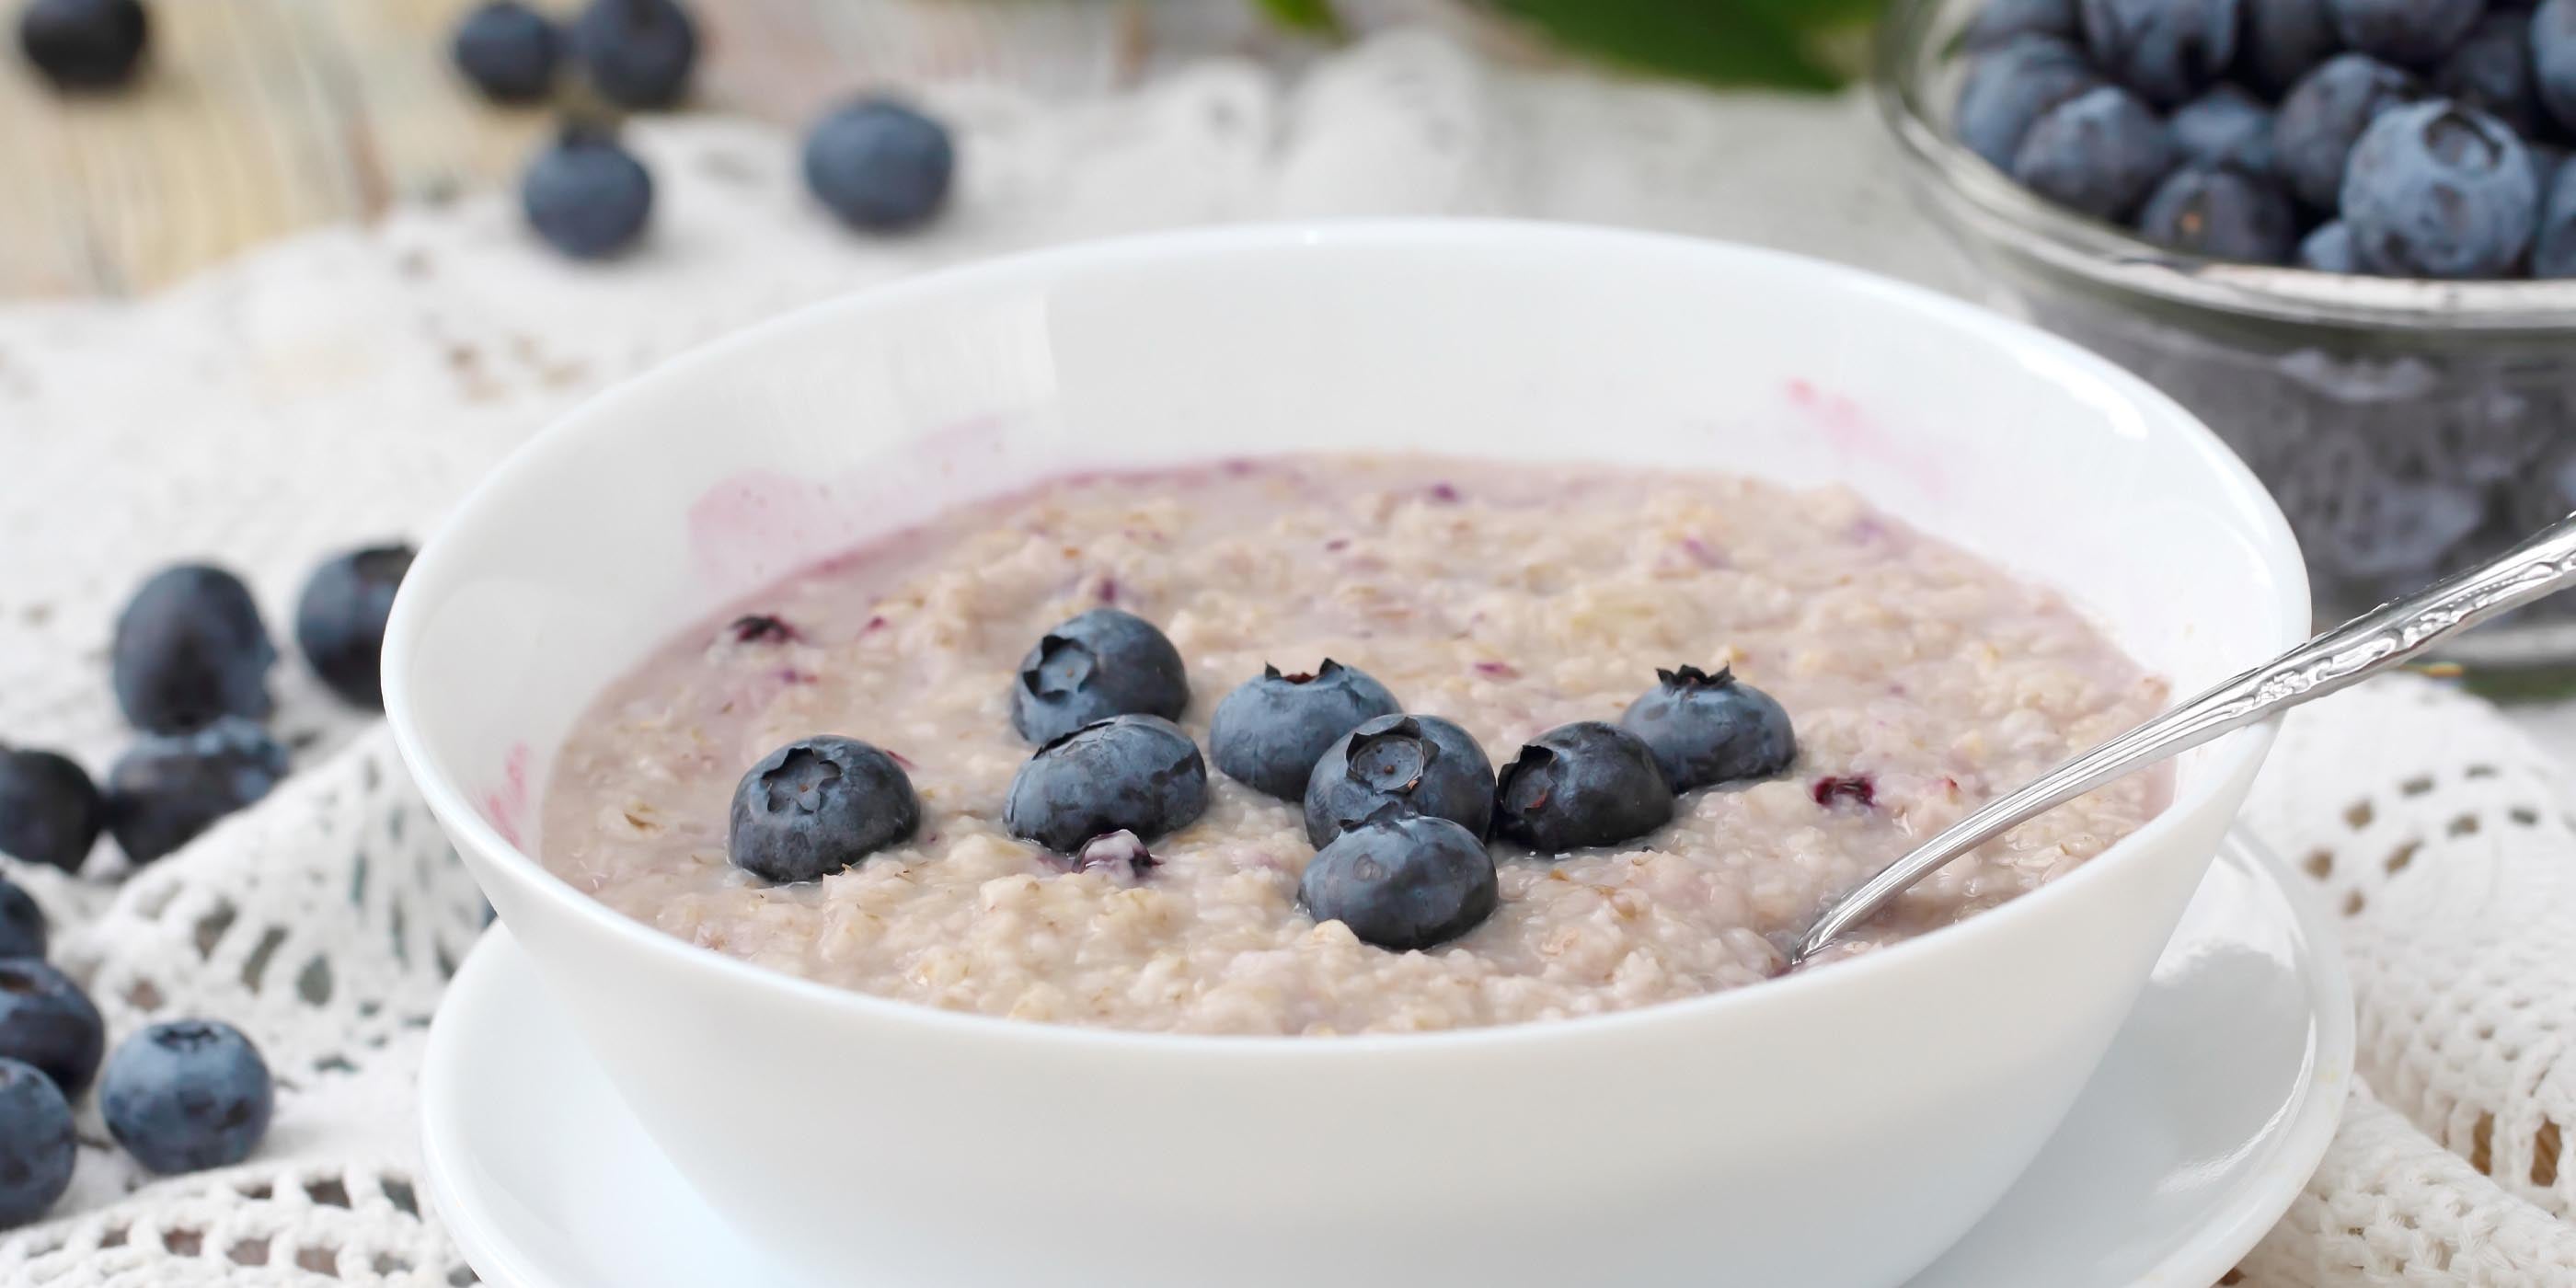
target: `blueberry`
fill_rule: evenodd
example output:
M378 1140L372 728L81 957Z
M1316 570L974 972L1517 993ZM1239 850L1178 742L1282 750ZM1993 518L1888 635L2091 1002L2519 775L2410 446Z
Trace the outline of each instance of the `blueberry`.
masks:
M2018 35L2037 34L2070 41L2077 38L2080 31L2076 0L1987 0L1964 32L1963 41L1966 49L1977 50L1998 46Z
M2038 118L2014 158L2013 177L2041 196L2097 218L2115 220L2125 217L2173 166L2175 150L2166 125L2136 95L2115 86L2099 86L2061 104Z
M741 778L732 798L727 853L733 865L775 884L811 881L844 870L877 851L910 837L919 822L920 805L905 770L889 755L869 743L846 737L822 735L794 741L769 753Z
M522 177L521 198L525 218L544 240L568 257L601 260L632 246L646 228L654 201L654 186L647 170L609 134L576 125L534 158Z
M176 733L198 728L228 714L263 721L273 709L265 678L277 654L247 586L231 572L207 565L179 565L148 578L124 608L116 624L110 654L112 686L127 720L139 729L155 733Z
M190 734L148 737L139 741L112 766L107 781L109 828L129 860L138 865L159 859L197 836L218 820L263 798L289 770L288 750L256 724L230 717Z
M2442 58L2468 34L2486 8L2486 0L2327 0L2328 14L2343 42L2357 51L2393 63L2425 67Z
M1180 728L1160 716L1128 714L1093 723L1047 743L1016 773L1005 800L1003 820L1010 833L1065 855L1078 854L1091 839L1122 831L1146 841L1188 825L1203 813L1207 800L1206 766L1197 747Z
M1265 666L1263 674L1238 686L1217 705L1210 728L1210 752L1218 770L1266 794L1290 801L1300 801L1315 765L1336 740L1366 720L1400 712L1401 706L1390 692L1371 676L1326 658L1315 673L1284 675L1274 666Z
M600 96L621 107L647 109L673 106L684 96L697 55L697 33L688 11L673 0L592 0L570 27L571 50Z
M2074 46L2051 37L2021 36L1978 54L1969 65L1954 112L1955 128L1962 143L1999 169L2009 170L2015 153L2035 121L2053 107L2101 83L2100 75Z
M2532 163L2536 186L2542 192L2544 200L2569 157L2569 149L2555 144L2536 141L2526 138L2523 143Z
M2218 77L2233 59L2240 27L2240 0L2079 0L2079 18L2085 41L2099 67L2153 103L2168 106L2185 100Z
M1481 837L1490 829L1494 802L1494 774L1489 760L1470 734L1452 722L1429 716L1398 714L1369 719L1335 741L1318 760L1303 793L1303 812L1308 841L1319 849L1344 830L1374 816L1390 805L1455 822Z
M2488 278L2512 269L2532 239L2537 223L2539 198L2532 164L2513 132L2491 116L2437 99L2392 110L2374 122L2355 146L2344 181L2342 207L2360 262L2379 273L2436 278Z
M2375 117L2420 95L2420 87L2409 74L2360 54L2342 54L2324 62L2296 84L2282 102L2275 116L2274 145L2278 168L2295 196L2315 210L2331 212L2338 207L2348 155Z
M2576 278L2576 166L2561 165L2557 170L2547 192L2531 257L2533 277L2552 279Z
M1760 689L1741 683L1724 666L1713 677L1695 666L1658 671L1659 684L1627 707L1618 723L1645 742L1673 791L1681 792L1721 783L1766 778L1783 771L1795 757L1796 745L1792 723L1784 708Z
M810 191L848 226L869 231L895 231L918 226L937 212L947 196L954 168L954 150L949 135L938 122L900 103L875 97L844 104L815 122L803 146L803 173Z
M2255 175L2268 174L2274 166L2272 110L2242 87L2223 83L2175 110L2168 122L2182 162L2232 166Z
M2283 264L2293 253L2298 236L2296 207L2285 191L2269 179L2255 177L2233 167L2196 165L2179 170L2165 180L2150 197L2139 218L2139 231L2147 240L2184 253L2214 259L2263 264Z
M382 709L381 656L385 626L397 590L415 555L407 544L365 547L339 555L320 565L307 581L297 608L295 634L298 646L322 680L346 701L374 710Z
M468 13L458 24L451 43L451 56L458 70L488 98L501 103L525 103L545 98L551 91L562 51L562 37L552 22L519 0L489 0Z
M2301 241L2296 253L2296 264L2300 267L2316 271L2344 274L2357 274L2363 272L2354 249L2349 227L2339 219L2320 225Z
M104 1046L102 1017L85 993L62 972L36 958L0 959L0 1058L24 1062L49 1077L68 1099L76 1099L87 1089L98 1068Z
M2237 70L2255 86L2270 96L2280 96L2310 70L2342 48L2327 12L2327 0L2243 0L2245 26L2241 34Z
M1655 750L1630 730L1600 721L1582 721L1549 730L1525 746L1498 774L1494 834L1543 854L1622 843L1648 834L1671 819L1675 793L1658 767Z
M0 1058L0 1230L27 1223L46 1213L68 1188L78 1156L73 1116L66 1097L50 1078L23 1061Z
M142 1166L164 1175L206 1170L240 1163L254 1151L267 1133L275 1101L271 1074L257 1049L237 1028L215 1020L179 1020L153 1024L122 1041L108 1062L100 1082L101 1111L111 1134Z
M2576 131L2576 0L2544 0L2532 13L2529 39L2536 95L2562 130Z
M2459 102L2489 112L2523 136L2531 135L2543 116L2533 78L2533 63L2530 41L2532 22L2526 13L2500 11L2487 13L2432 71L2431 80L2435 89Z
M37 70L59 89L95 90L120 86L132 77L147 42L149 23L139 0L31 0L21 12L18 34L22 50Z
M1426 949L1462 936L1489 917L1499 902L1495 865L1476 833L1449 820L1413 814L1389 814L1343 831L1313 857L1299 883L1298 904L1318 921L1341 921L1360 940L1393 951Z
M16 884L0 877L0 958L44 958L48 949L48 926L45 916L32 897Z
M106 824L108 808L100 792L80 766L63 756L48 751L0 749L0 852L24 861L45 864L77 874Z
M1149 621L1117 609L1104 607L1082 613L1050 631L1024 656L1010 694L1013 727L1031 743L1049 743L1085 726L1117 715L1148 714L1176 720L1187 706L1189 693L1182 659L1167 637Z

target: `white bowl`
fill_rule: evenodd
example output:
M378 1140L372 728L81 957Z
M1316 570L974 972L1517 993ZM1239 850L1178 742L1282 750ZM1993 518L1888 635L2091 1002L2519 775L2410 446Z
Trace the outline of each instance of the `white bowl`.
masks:
M2064 343L1954 300L1781 254L1658 236L1554 226L1419 221L1198 231L1048 252L925 277L797 313L701 351L593 400L522 451L465 503L408 574L387 640L386 697L403 752L435 811L644 1127L715 1208L812 1283L1034 1285L1894 1284L1933 1258L2003 1192L2065 1112L2143 984L2270 744L2269 729L2242 732L2183 758L2172 808L2067 878L1961 926L1809 975L1609 1016L1445 1034L1317 1039L1149 1036L959 1015L824 987L721 957L624 918L551 876L527 854L551 751L600 686L682 625L809 561L952 504L1071 470L1295 450L1386 450L1745 471L1795 483L1845 481L1903 518L2070 592L2133 654L2190 692L2302 637L2308 608L2300 556L2273 502L2214 437L2149 386Z

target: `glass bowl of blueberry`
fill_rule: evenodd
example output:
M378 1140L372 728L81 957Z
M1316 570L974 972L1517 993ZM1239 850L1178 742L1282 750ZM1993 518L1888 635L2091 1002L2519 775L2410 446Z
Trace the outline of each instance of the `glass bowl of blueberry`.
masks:
M2305 549L2320 619L2339 620L2489 554L2576 505L2576 166L2561 165L2576 140L2576 0L1903 0L1900 0L1880 31L1877 96L1918 195L1955 237L1996 301L2131 367L2193 410L2233 446L2274 491ZM2465 638L2447 655L2498 687L2562 691L2576 683L2576 600L2510 617Z

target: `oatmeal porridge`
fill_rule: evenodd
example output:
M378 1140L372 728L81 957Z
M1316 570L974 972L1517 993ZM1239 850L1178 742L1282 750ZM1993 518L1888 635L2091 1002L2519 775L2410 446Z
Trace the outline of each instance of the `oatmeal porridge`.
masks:
M1302 1034L1441 1029L1600 1013L1749 984L1781 969L1774 942L1892 856L2072 752L2156 713L2167 692L2066 603L1832 489L1799 491L1738 477L1390 458L1294 457L1171 473L1076 478L972 506L783 582L675 640L600 696L559 751L542 819L542 856L552 871L625 914L715 951L831 984L950 1009L1129 1029ZM2166 779L2141 774L2048 813L1930 878L1841 951L1865 951L1995 906L2091 858L2162 808Z

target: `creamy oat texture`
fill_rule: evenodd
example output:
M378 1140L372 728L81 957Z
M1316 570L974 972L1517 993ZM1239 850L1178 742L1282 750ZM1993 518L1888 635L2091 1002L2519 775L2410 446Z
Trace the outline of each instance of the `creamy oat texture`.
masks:
M542 852L550 869L628 915L725 954L836 985L956 1010L1131 1029L1276 1034L1445 1029L1606 1012L1753 983L1779 970L1769 936L1798 926L1827 898L1992 795L2161 708L2166 691L2059 598L1884 517L1845 490L1793 491L1745 478L1373 458L1294 458L1185 473L1067 480L1009 500L983 502L770 589L677 640L603 694L560 751L542 818ZM1004 791L1030 750L1011 732L1006 694L1020 656L1057 621L1109 602L1163 625L1187 662L1194 695L1184 723L1202 742L1216 701L1267 662L1300 671L1329 656L1374 674L1411 710L1457 720L1502 764L1525 738L1562 721L1615 718L1667 666L1725 664L1787 706L1801 749L1782 779L1688 794L1670 825L1634 846L1544 860L1497 845L1501 908L1469 936L1425 953L1388 953L1300 913L1295 888L1310 854L1296 808L1214 774L1205 816L1150 848L1160 864L1139 881L1064 871L999 826ZM778 744L818 732L863 737L907 761L925 811L915 840L815 884L770 888L731 868L724 853L728 800L741 773ZM2164 780L2140 776L2037 819L1928 881L1857 945L1864 949L1949 923L2024 892L2093 856L2161 808ZM735 626L738 614L772 615L786 631Z

